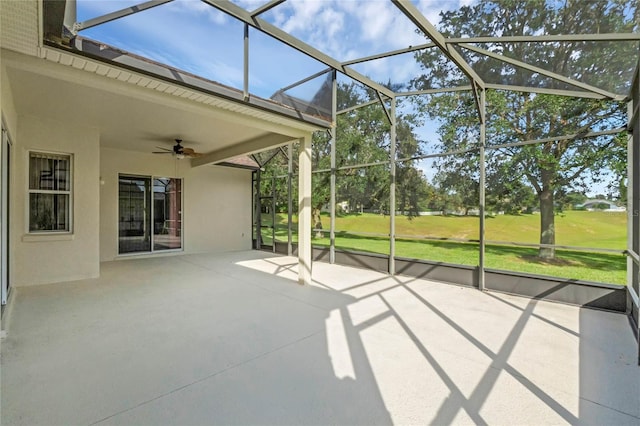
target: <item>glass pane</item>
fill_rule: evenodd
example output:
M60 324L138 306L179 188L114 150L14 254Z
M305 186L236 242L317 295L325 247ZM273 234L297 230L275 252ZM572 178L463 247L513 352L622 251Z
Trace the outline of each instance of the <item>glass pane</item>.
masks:
M70 191L70 157L52 154L34 153L30 153L30 161L29 188L38 190Z
M153 193L154 202L153 207L154 217L153 226L154 240L153 250L160 250L177 249L181 248L182 219L182 200L181 189L182 183L181 179L167 178L154 178Z
M70 231L69 210L70 195L65 194L53 194L31 193L29 195L30 203L29 232L48 231Z
M120 176L119 181L119 253L146 252L151 251L151 182L150 178Z

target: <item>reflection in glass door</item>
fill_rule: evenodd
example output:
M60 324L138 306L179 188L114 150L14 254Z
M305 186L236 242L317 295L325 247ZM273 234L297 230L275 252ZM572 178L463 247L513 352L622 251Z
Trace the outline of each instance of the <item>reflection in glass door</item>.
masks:
M142 177L125 176L121 175L119 178L119 254L151 251L151 238L150 225L151 221L150 184L150 178Z
M149 177L120 175L119 180L119 254L182 249L182 179L168 178L153 178Z
M182 227L181 214L181 180L172 178L155 178L153 181L153 196L154 200L153 207L154 226L153 233L153 251L160 250L180 249L182 245L181 231Z

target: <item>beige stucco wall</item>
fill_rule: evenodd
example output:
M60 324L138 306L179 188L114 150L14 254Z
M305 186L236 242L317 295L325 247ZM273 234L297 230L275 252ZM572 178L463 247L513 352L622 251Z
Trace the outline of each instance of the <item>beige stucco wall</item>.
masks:
M118 174L128 174L161 177L183 177L183 211L184 253L190 253L241 250L251 249L251 173L246 170L215 166L206 166L191 168L188 159L176 160L170 155L159 155L106 148L102 148L100 158L100 172L103 183L100 189L100 260L107 261L118 258Z
M1 49L0 54L0 112L3 119L12 138L16 138L17 128L17 115L13 99L13 95L6 70L6 66L3 65L2 57L5 51Z
M14 139L13 160L12 204L10 221L12 229L11 240L11 262L13 273L12 285L19 286L51 283L97 277L99 273L99 135L98 129L71 122L62 122L25 115L18 116L17 135ZM73 154L73 231L71 235L53 234L36 236L27 234L28 206L27 184L28 170L28 150L38 150Z
M3 127L8 133L8 136L14 144L17 136L17 114L12 93L3 59L4 49L0 50L0 117L2 117ZM13 268L8 268L8 280L10 284L14 281L14 272ZM0 158L7 153L2 153L6 149L4 143L0 143ZM9 253L12 251L11 247L7 247ZM0 238L4 239L6 235L0 235ZM9 183L13 178L9 176ZM3 230L0 234L5 232L3 225Z

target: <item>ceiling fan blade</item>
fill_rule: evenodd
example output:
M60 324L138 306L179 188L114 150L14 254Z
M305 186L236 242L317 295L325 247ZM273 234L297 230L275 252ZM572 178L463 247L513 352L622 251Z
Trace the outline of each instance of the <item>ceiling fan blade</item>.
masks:
M151 153L158 154L170 154L173 152L169 151L155 151Z
M183 148L183 154L186 156L192 157L193 158L198 157L203 155L203 154L195 152L192 148Z
M173 149L169 149L164 147L156 146L156 148L161 150L169 152L173 152Z

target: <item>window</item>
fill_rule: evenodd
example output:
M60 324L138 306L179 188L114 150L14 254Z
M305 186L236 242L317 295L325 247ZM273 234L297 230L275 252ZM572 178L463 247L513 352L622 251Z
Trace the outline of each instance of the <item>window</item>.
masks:
M72 196L71 185L71 155L36 152L29 152L29 232L35 233L40 232L71 232L71 200Z

